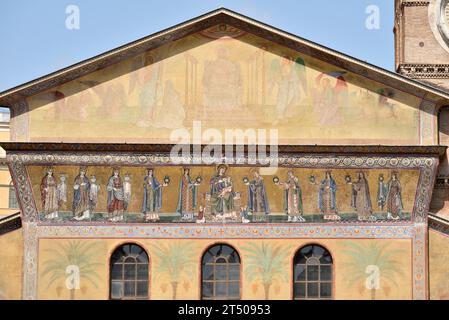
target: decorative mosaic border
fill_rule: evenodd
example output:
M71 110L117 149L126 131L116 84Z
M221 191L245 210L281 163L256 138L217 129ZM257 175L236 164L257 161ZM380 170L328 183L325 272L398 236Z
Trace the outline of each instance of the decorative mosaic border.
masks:
M22 299L29 300L33 300L37 299L37 280L38 258L38 237L37 233L39 228L35 222L27 222L23 224L24 249L23 262L23 274L22 295Z
M428 253L427 236L427 223L419 223L414 226L413 245L412 263L413 273L413 299L418 300L423 300L428 299L427 262Z
M279 239L302 238L355 238L408 239L414 236L414 224L381 226L375 225L347 225L343 226L334 224L302 225L267 224L263 225L220 224L216 225L208 224L191 224L187 225L165 224L155 225L122 225L94 226L90 225L82 226L69 226L41 225L38 229L38 237L61 238L146 238L177 239L215 239L219 238L232 239L240 238L257 239Z

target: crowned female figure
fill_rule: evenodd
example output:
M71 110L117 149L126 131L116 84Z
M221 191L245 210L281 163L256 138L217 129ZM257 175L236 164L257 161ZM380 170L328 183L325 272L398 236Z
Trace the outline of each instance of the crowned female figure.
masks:
M352 188L351 205L355 210L358 216L358 220L362 221L371 219L373 213L371 200L370 195L368 182L363 172L358 173L358 181L352 183Z
M269 214L270 210L269 208L268 199L263 178L257 169L251 169L251 173L253 174L253 180L247 182L248 188L248 208L250 212L255 213L260 213Z
M74 189L73 198L72 211L74 215L74 219L79 220L90 219L90 205L89 201L90 185L90 181L86 175L87 167L80 167L79 174L75 178L73 188Z
M293 171L289 170L285 182L278 182L279 186L281 186L284 190L284 211L288 216L288 222L304 222L303 213L302 191L301 189L299 179L294 175Z
M184 168L182 176L179 185L177 212L181 214L182 218L185 219L193 218L193 212L197 205L197 191L199 183L193 180L190 176L190 168Z
M54 219L58 218L59 203L56 179L53 174L53 168L49 167L51 168L47 168L47 172L41 181L40 188L42 207L43 212L46 219Z
M154 169L150 168L147 170L147 174L144 178L143 185L143 198L142 211L145 216L145 221L155 221L159 220L159 211L162 206L162 186L154 175Z
M337 186L335 181L332 176L330 171L327 171L325 175L325 179L322 180L319 187L319 207L320 211L324 216L324 220L340 220L338 213L336 202L336 194Z
M395 172L393 172L389 181L387 185L387 195L386 199L387 211L387 219L392 219L397 220L401 218L403 207L402 198L401 194L402 190L401 184L398 178L398 174Z
M109 219L114 222L118 221L123 220L123 214L125 206L124 201L125 200L124 195L123 182L120 176L120 168L116 167L113 170L113 175L109 178L108 183L106 188L108 193L108 197L107 206L108 211Z

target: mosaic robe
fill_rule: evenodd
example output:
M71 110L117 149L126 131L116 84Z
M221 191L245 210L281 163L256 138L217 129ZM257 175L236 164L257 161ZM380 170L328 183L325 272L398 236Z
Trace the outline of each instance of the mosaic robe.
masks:
M90 211L89 195L90 191L90 181L86 176L82 177L79 175L75 178L74 185L74 190L73 199L72 210L75 216L79 216L86 212L86 211Z
M302 192L298 179L295 177L293 178L289 178L285 183L286 188L284 192L284 212L289 215L294 216L298 216L302 215L303 211Z
M387 186L387 196L386 201L387 209L387 213L391 214L392 217L396 219L399 218L402 213L403 208L401 192L402 190L399 180L396 180L390 179Z
M248 209L252 212L262 213L269 214L269 208L268 199L263 179L262 177L259 177L249 183L248 188Z
M143 183L144 189L142 209L142 213L158 213L162 206L162 187L155 177L156 176L146 176Z
M120 176L116 177L112 176L109 179L107 187L108 195L108 199L107 203L108 207L108 213L121 212L124 210L124 193L122 180Z
M58 211L59 207L58 202L58 196L57 185L56 180L54 176L49 176L47 173L41 181L40 188L42 205L42 209L44 213L46 218L56 218L58 215Z
M210 181L211 191L211 206L213 214L222 214L232 212L234 209L234 195L232 183L226 176L215 175Z
M337 213L336 200L336 189L337 189L335 181L331 176L321 181L319 192L319 206L320 212L326 215L332 215Z
M93 181L92 180L90 184L89 199L89 205L92 212L95 209L98 202L98 195L100 187L97 183Z
M189 175L187 176L183 175L180 182L179 187L178 203L177 208L177 212L183 215L183 214L188 213L192 213L196 207L197 199L197 187L191 179Z
M372 214L372 205L369 190L369 186L367 181L365 177L352 184L352 190L351 205L356 211L360 220L368 219Z

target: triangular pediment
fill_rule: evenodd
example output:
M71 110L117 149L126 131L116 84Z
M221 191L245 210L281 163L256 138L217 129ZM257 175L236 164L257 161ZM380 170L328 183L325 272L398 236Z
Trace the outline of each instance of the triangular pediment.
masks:
M16 109L17 119L26 118L26 135L15 135L17 140L36 141L138 142L171 143L185 131L191 140L196 130L216 129L224 138L226 129L253 130L276 130L280 144L422 144L420 107L425 99L435 104L447 98L445 93L361 62L227 10L220 9L89 60L44 78L0 94L0 100Z

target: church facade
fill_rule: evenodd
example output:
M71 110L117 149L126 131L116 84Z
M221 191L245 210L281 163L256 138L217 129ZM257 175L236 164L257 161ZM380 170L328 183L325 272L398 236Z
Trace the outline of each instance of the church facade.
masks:
M444 6L424 1L396 1L397 73L390 72L222 8L0 94L0 105L11 109L11 140L2 142L21 212L0 221L0 296L6 299L443 299L449 296L443 248L448 244L449 225L445 220L446 183L445 109L449 104L449 92L443 76L422 79L409 73L422 61L410 56L415 39L411 36L409 19ZM431 44L430 37L419 41Z

